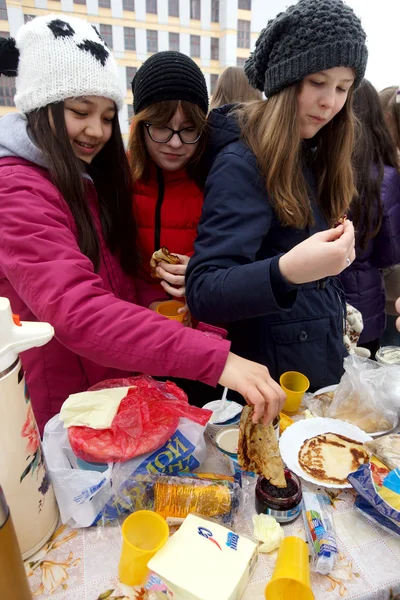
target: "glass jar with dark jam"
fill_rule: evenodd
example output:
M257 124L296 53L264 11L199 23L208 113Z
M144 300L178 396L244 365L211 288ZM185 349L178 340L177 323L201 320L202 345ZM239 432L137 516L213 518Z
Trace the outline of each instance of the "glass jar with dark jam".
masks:
M285 476L287 484L287 488L279 488L273 485L261 475L258 479L255 491L255 506L258 514L263 513L273 516L279 523L287 523L296 519L301 512L302 492L300 479L291 471L285 467Z

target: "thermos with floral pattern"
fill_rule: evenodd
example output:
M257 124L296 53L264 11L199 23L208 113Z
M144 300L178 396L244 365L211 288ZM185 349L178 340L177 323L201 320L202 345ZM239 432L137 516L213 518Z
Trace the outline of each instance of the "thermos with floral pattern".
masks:
M32 555L43 546L53 532L58 522L58 509L41 448L40 437L25 381L23 368L17 353L47 343L54 335L53 329L48 323L20 322L18 317L12 314L8 299L0 297L0 481L3 487L16 531L19 544L24 559Z

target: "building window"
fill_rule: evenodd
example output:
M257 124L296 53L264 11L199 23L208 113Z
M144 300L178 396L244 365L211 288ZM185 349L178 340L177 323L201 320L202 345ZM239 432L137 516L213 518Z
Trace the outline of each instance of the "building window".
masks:
M124 27L124 46L125 50L129 50L134 51L136 50L135 33L135 29L130 27Z
M211 38L211 59L214 60L219 60L219 38Z
M146 0L146 13L157 14L157 0Z
M98 6L101 8L111 8L111 0L98 0Z
M250 48L250 21L244 20L238 20L237 37L237 47L242 48Z
M219 22L219 0L211 0L211 22Z
M211 95L213 95L215 91L215 89L219 76L218 74L211 74L210 79L211 88L210 91Z
M24 14L24 22L25 24L30 21L36 17L36 15L26 14Z
M108 47L112 49L113 45L112 29L111 25L100 24L100 34L103 39Z
M171 33L170 31L169 36L169 50L175 51L179 51L179 33Z
M135 5L134 0L123 0L123 10L128 11L135 11Z
M15 106L14 101L14 96L16 92L15 85L15 78L12 77L0 76L0 106L6 106L11 107ZM8 34L4 32L0 32L2 37L8 37Z
M200 0L190 0L190 18L196 20L200 20Z
M251 10L251 0L239 0L238 4L238 8L240 9L247 10Z
M8 20L7 10L6 1L4 0L0 0L0 19L3 20Z
M169 0L168 7L168 15L174 17L179 17L179 0Z
M86 5L86 0L73 0L74 4L85 5Z
M135 75L136 75L137 69L136 67L126 67L126 85L127 89L131 89L132 85L132 81Z
M158 52L158 32L155 30L147 30L147 52L149 53L153 53Z
M193 57L200 57L200 36L194 35L190 35L190 56Z
M244 67L244 65L247 59L246 58L238 57L237 58L237 66L240 67Z
M128 121L130 125L132 119L134 115L133 106L132 104L128 104Z

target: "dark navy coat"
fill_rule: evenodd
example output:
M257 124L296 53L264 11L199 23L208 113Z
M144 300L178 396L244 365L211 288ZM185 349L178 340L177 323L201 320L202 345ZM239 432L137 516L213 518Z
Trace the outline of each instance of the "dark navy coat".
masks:
M275 379L288 370L300 371L310 379L312 389L337 383L343 374L343 359L347 354L343 342L344 312L343 293L337 280L333 279L300 286L291 285L281 276L278 265L279 257L317 231L327 229L328 225L314 199L310 197L315 219L315 226L300 230L282 226L277 219L256 165L255 157L247 146L240 140L238 127L233 117L227 115L228 107L212 111L210 118L210 151L212 164L206 184L204 205L195 246L195 252L189 263L187 271L187 301L193 315L198 319L211 324L225 324L228 328L233 352L266 365ZM311 171L305 167L305 175L311 187L315 187Z
M385 290L382 274L380 270L400 263L400 176L395 168L386 166L384 170L384 177L381 187L381 197L383 208L383 221L379 232L375 238L369 242L364 251L358 246L356 234L356 259L349 268L342 273L340 278L346 294L347 301L363 314L364 326L358 345L380 338L384 331L386 322L385 307Z

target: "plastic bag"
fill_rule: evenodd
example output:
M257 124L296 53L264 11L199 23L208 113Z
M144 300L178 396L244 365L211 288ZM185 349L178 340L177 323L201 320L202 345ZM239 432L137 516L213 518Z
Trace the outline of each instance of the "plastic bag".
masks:
M386 465L390 469L400 469L400 434L390 434L366 443L364 445L369 451Z
M305 401L308 407L315 416L336 418L354 424L367 433L384 432L392 429L398 421L398 415L400 411L400 368L380 366L374 361L353 355L345 358L344 363L345 373L332 397L324 393L322 398L314 397L307 397Z
M349 481L358 494L383 516L393 522L398 526L400 522L400 469L390 470L376 458L372 457L370 462L360 466L356 472L352 473L347 477Z
M89 389L93 392L100 389L129 386L129 390L126 396L122 401L109 429L98 430L87 427L69 427L68 432L69 441L76 456L86 461L103 463L108 462L119 462L129 460L137 456L151 452L160 447L171 437L178 427L180 417L185 417L205 427L213 412L189 405L187 395L177 386L171 382L158 382L149 376L142 375L125 379L104 381Z
M155 511L166 519L172 519L174 523L183 521L189 513L194 513L227 525L232 525L241 505L242 493L240 483L232 476L213 474L178 473L172 476L162 475L140 474L125 480L122 485L117 485L119 490L107 504L102 512L101 518L104 523L127 511L132 512L143 509ZM113 481L119 480L118 475Z
M323 575L327 575L332 572L335 566L338 552L333 521L331 514L331 505L330 500L326 493L322 491L315 493L303 490L303 504L302 506L303 518L308 543L310 548L313 571L317 572Z
M359 513L371 523L374 525L377 525L382 528L388 533L392 533L400 537L400 525L395 524L393 521L384 516L378 511L367 501L361 496L357 495L354 506Z
M120 496L122 502L116 502L114 497L119 497L119 488L139 474L159 473L174 474L181 471L192 471L198 468L206 457L206 446L204 438L204 426L184 418L179 420L178 428L174 433L161 447L150 453L136 457L124 463L109 464L107 470L103 473L79 468L76 457L68 441L68 434L57 414L44 427L43 448L60 511L62 522L72 527L86 527L97 524L104 524L118 517L124 513L132 510L132 503L124 503L124 497Z

